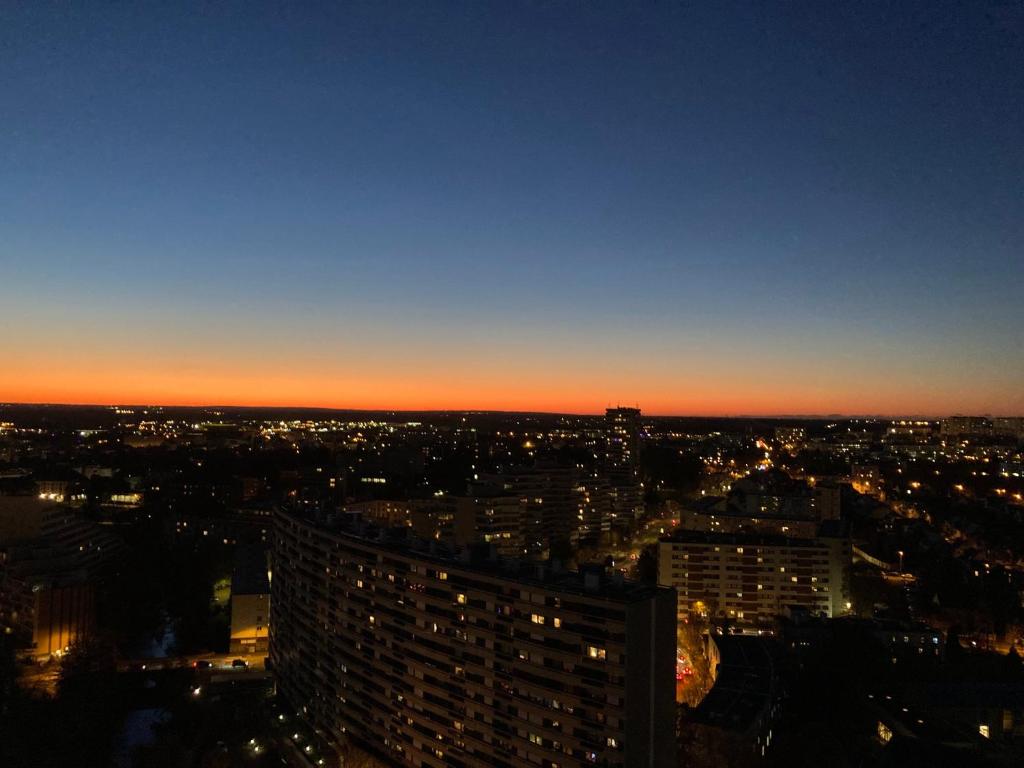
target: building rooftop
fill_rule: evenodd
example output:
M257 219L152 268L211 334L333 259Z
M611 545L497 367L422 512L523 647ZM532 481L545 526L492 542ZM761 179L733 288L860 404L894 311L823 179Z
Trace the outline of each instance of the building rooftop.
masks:
M759 718L770 706L776 686L775 661L778 655L778 648L774 641L760 637L733 635L713 636L712 641L717 645L720 656L716 680L711 689L694 712L693 721L729 729L744 731L756 723Z
M499 557L494 552L494 548L485 544L460 547L418 537L407 527L383 527L361 520L337 516L323 521L290 512L279 513L301 524L317 528L327 535L359 544L384 549L399 555L411 556L452 569L459 569L480 574L577 594L629 603L648 599L661 592L675 592L671 588L648 585L624 579L619 573L608 574L604 565L589 565L576 572L563 569L557 561L523 560Z
M235 562L232 575L231 588L232 594L249 595L269 594L270 590L266 554L262 547L255 545L239 545L236 551Z
M719 545L808 547L819 546L819 539L796 538L770 534L750 533L728 533L706 532L679 529L660 538L659 542L678 543L701 543ZM819 526L818 537L823 538L844 538L848 536L848 526L842 521L827 521Z

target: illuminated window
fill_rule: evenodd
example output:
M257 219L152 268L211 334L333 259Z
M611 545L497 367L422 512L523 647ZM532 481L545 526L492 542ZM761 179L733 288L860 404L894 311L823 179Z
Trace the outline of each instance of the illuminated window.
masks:
M990 727L988 724L979 724L979 733L982 737L986 738L990 738L991 734Z
M462 593L458 593L456 597L456 600L458 604L463 605L466 603L466 595Z
M540 625L544 625L545 621L545 617L543 615L535 614L531 614L531 622Z
M589 658L598 660L602 660L602 661L606 659L606 651L605 649L593 646L587 646L587 653Z
M877 733L878 737L883 744L887 744L892 738L892 732L890 728L886 726L883 722L879 721L877 725Z
M557 617L553 618L553 624L555 628L560 628L561 626L561 619Z

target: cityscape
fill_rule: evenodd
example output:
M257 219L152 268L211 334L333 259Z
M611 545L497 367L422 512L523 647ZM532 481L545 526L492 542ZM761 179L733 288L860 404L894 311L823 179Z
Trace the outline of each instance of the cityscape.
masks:
M0 534L0 768L1018 768L1024 764L1024 11L1020 0L815 2L346 0L152 3L0 3Z
M867 764L1012 765L1019 759L1024 715L1024 417L951 417L939 420L714 419L648 416L636 407L610 407L604 416L462 412L412 413L7 405L0 408L0 603L6 674L6 764L185 765L779 765L851 760Z

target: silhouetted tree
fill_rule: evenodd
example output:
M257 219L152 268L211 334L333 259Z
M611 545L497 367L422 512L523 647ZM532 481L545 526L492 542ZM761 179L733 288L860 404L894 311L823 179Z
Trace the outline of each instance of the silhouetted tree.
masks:
M637 575L640 581L649 584L656 584L658 576L658 568L656 550L656 545L651 544L644 548L640 553L637 564Z

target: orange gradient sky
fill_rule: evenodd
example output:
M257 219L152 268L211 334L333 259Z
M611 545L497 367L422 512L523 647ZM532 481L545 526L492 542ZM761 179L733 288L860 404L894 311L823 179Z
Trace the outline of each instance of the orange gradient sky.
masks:
M513 409L595 413L614 403L634 403L650 414L1015 414L1024 412L1024 200L1019 77L1019 55L992 14L957 12L942 24L923 1L893 13L841 15L813 2L796 14L764 14L742 4L531 4L476 4L454 15L427 4L316 4L284 19L276 6L213 4L200 16L180 4L85 3L70 15L62 4L15 3L0 25L0 105L0 401L112 404L219 404L387 409Z
M645 413L666 415L883 414L1017 413L1024 410L1016 372L964 354L958 366L949 366L937 349L890 350L868 340L833 358L817 357L813 349L823 342L812 333L792 338L788 350L740 338L711 346L682 334L623 333L593 338L574 329L519 331L440 327L386 333L372 327L304 328L284 334L274 322L215 324L212 318L136 318L136 322L89 321L89 313L57 309L40 312L23 307L39 323L57 321L47 332L33 325L0 339L0 401L49 403L290 406L412 410L479 409L595 413L612 404L639 404Z

